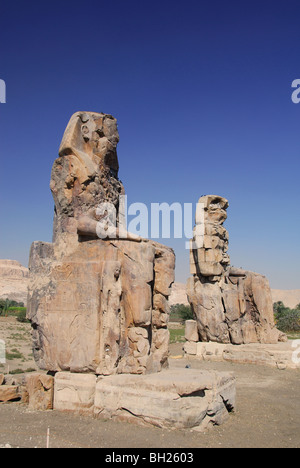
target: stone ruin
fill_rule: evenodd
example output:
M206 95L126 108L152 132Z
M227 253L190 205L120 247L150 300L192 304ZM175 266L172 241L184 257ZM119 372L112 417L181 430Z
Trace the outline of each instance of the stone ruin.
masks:
M51 407L58 410L87 412L99 417L133 421L139 424L167 427L206 429L208 425L222 424L235 405L235 378L231 374L185 369L168 370L169 337L168 324L170 310L168 300L174 279L175 257L173 250L158 243L141 238L126 231L122 206L123 185L118 177L117 145L119 140L116 118L102 113L78 112L72 116L63 137L58 157L53 166L50 185L55 203L53 243L35 242L31 246L29 266L28 315L32 325L34 357L40 369L46 371L49 383L44 374L27 376L26 391L30 406L40 410Z
M229 235L223 224L227 218L228 200L219 196L212 195L199 198L196 216L196 224L190 250L190 264L192 276L187 281L187 295L197 323L197 341L239 345L252 343L273 344L287 340L286 336L276 328L274 320L273 305L270 287L267 278L259 274L232 267L228 253Z
M33 242L30 253L28 300L28 316L32 325L34 358L42 371L14 378L0 374L0 402L22 400L33 410L81 411L99 418L131 421L139 424L160 427L205 430L210 426L222 424L235 407L236 389L234 376L230 373L178 368L168 370L169 335L168 324L170 310L168 300L174 279L175 257L172 248L141 238L126 231L122 206L123 185L118 177L117 145L119 140L116 119L106 114L79 112L73 115L63 136L58 159L54 162L50 185L55 203L53 243ZM188 298L196 320L186 322L186 354L206 360L226 360L238 362L252 362L275 365L280 369L300 367L291 358L293 351L290 347L278 349L278 344L287 346L286 336L275 328L270 287L265 276L231 267L228 252L228 233L223 225L227 217L228 200L218 196L205 196L199 200L190 252L191 275L187 285Z

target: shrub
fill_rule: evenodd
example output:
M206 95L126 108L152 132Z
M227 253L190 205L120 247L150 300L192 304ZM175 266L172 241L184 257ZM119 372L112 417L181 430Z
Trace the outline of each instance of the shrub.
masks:
M274 303L274 313L275 317L276 325L278 329L284 332L300 332L300 308L296 307L296 309L291 309L287 307L281 302Z
M0 315L12 315L12 312L17 309L22 308L24 308L24 303L18 302L8 299L1 299L0 302Z
M171 308L170 320L175 322L176 321L185 322L183 321L189 320L194 318L194 316L191 308L189 305L179 304L175 304L177 305L172 305Z
M29 321L26 317L26 308L23 308L23 309L19 311L17 317L17 321L21 323L29 323Z
M24 357L22 353L21 353L15 348L11 350L11 352L6 351L6 358L7 360L22 359Z

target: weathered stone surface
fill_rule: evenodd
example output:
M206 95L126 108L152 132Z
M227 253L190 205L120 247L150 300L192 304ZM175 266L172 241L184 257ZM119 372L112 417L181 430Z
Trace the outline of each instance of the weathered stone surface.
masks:
M117 146L119 139L116 119L106 114L77 112L72 116L63 137L59 151L60 156L55 162L52 170L50 187L55 201L54 241L61 235L65 233L70 234L96 237L96 225L99 218L96 212L100 203L109 202L113 204L118 213L119 195L124 194L124 188L118 177L119 165L117 155Z
M300 364L299 360L295 355L295 350L292 346L292 342L282 342L275 344L250 344L238 346L230 346L225 348L223 355L224 360L227 361L239 363L246 363L260 365L265 365L283 370L288 369L300 369Z
M187 341L194 342L198 342L199 340L198 330L197 323L195 320L187 320L185 323L185 338Z
M20 393L19 388L18 386L2 385L0 387L0 402L4 402L5 403L7 402L19 400L21 397Z
M221 424L226 420L229 411L234 410L236 397L235 386L235 379L231 374L186 369L184 370L174 370L146 376L130 376L122 375L99 378L96 385L95 404L95 416L106 419L123 420L142 425L152 425L164 428L190 428L196 430L204 430L210 425Z
M55 203L54 230L53 243L34 242L31 248L29 265L30 275L28 302L28 315L33 327L34 356L41 369L52 371L88 372L103 375L118 373L132 373L141 374L160 370L167 365L169 335L167 328L170 310L168 300L174 280L175 256L172 250L160 244L140 238L127 232L122 221L121 197L125 190L118 178L118 162L116 149L119 138L115 119L111 115L90 113L76 113L71 119L64 135L58 158L54 164L51 177L51 188ZM112 225L112 213L116 224Z
M27 374L26 379L26 390L28 394L28 403L29 409L36 410L49 410L53 409L54 380L52 376L40 373L33 373L31 374Z
M5 378L4 374L0 374L0 385L3 385L5 380Z
M224 361L247 364L263 365L277 368L281 370L288 369L300 369L299 349L293 348L293 342L281 342L274 344L264 344L260 343L246 344L238 346L231 344L224 344L213 342L200 342L196 343L196 354L194 349L195 342L186 342L184 346L185 353L191 357L206 361Z
M4 376L4 380L3 384L7 385L8 386L22 386L24 383L24 374L5 374Z
M71 411L93 414L98 418L124 420L138 424L147 425L152 425L164 428L190 428L196 430L205 430L209 425L221 424L226 420L228 413L234 409L236 396L235 379L231 374L186 369L180 370L164 371L160 373L145 376L137 375L102 376L97 379L96 375L60 372L55 375L54 396L54 410Z
M186 341L184 344L183 348L185 353L189 355L196 355L197 353L197 343L193 341Z
M14 260L0 260L0 299L5 299L7 298L14 301L26 304L27 300L27 293L29 272L27 268L26 268L18 262Z
M181 304L188 305L189 303L187 297L186 288L186 284L182 283L174 282L169 300L170 307L171 306L177 304Z
M199 199L194 233L194 237L191 243L191 270L194 275L187 280L187 295L197 321L200 341L206 342L231 343L239 345L250 343L278 343L278 341L286 341L286 336L276 329L274 319L272 297L268 280L262 275L229 266L230 259L227 253L229 236L223 224L227 217L228 201L222 197L210 195ZM201 216L200 206L203 208Z
M96 376L91 374L77 374L64 372L60 372L55 375L54 392L54 410L92 413L94 408L94 404L96 380Z
M167 323L170 314L166 296L161 297L161 304L153 310L152 301L153 295L158 296L152 289L154 269L150 275L148 266L145 271L144 262L155 265L155 245L149 242L135 243L128 241L117 240L110 242L99 240L81 243L73 254L58 260L54 257L42 259L35 251L44 250L42 245L35 243L32 248L31 258L39 257L37 264L30 264L31 280L29 291L29 302L28 315L33 325L34 354L39 368L54 371L89 372L106 375L117 372L142 373L166 365L168 338ZM152 322L152 315L155 310L156 319ZM167 255L171 252L166 248ZM155 355L151 356L150 349Z

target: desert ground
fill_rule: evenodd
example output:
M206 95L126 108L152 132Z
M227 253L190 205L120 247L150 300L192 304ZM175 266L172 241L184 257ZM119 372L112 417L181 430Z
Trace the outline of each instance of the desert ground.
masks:
M130 424L95 420L91 417L54 411L44 412L29 411L22 403L10 403L0 405L0 447L45 447L48 426L50 430L50 447L55 448L175 448L246 448L265 447L300 448L300 401L299 371L286 370L282 371L260 366L225 363L214 363L190 361L182 357L182 343L171 343L170 348L170 367L183 368L188 365L194 368L234 372L237 380L237 404L235 412L230 415L229 419L223 426L215 427L204 433L186 431L139 427ZM0 318L0 337L7 339L8 363L11 372L17 369L36 369L30 347L30 324L19 324L15 318Z

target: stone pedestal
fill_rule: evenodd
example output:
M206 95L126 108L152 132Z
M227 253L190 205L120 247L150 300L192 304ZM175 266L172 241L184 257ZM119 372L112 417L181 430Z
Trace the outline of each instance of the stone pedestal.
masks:
M92 414L94 409L94 405L96 381L96 376L91 374L77 374L65 372L60 372L55 375L54 410L88 413Z
M54 409L65 411L87 412L100 419L132 422L139 425L154 426L162 428L204 430L213 425L219 425L225 422L229 413L234 410L236 393L235 386L235 378L230 374L186 369L181 370L167 370L158 374L144 375L120 375L101 377L96 380L95 376L83 374L65 373L57 373L55 377Z
M252 343L241 345L224 344L213 342L203 342L187 341L184 345L185 355L198 360L211 361L219 361L270 366L281 370L290 369L300 369L300 353L299 346L295 346L293 341L271 344Z
M108 375L116 373L129 373L140 374L159 371L168 364L168 353L169 333L167 327L169 316L168 298L174 278L175 257L171 249L150 241L134 242L123 240L106 241L98 239L76 244L71 253L64 252L60 245L35 242L31 248L30 261L30 280L28 304L28 315L33 327L33 343L34 355L38 365L41 369L54 372L63 371Z

